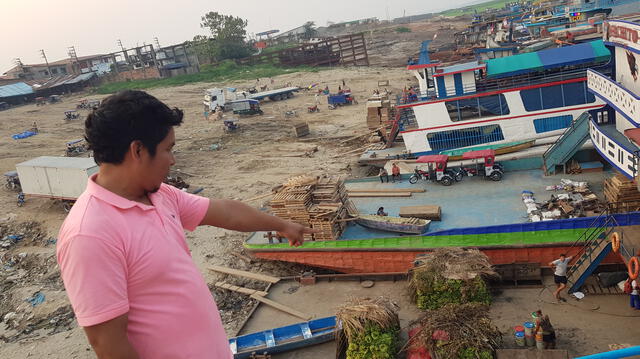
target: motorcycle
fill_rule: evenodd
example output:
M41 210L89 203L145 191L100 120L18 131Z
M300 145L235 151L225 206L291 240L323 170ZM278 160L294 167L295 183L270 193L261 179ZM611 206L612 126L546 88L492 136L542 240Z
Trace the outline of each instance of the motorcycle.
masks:
M314 105L316 106L312 106L308 107L308 113L320 112L320 110L318 106L319 105Z
M24 205L25 201L25 196L23 192L19 192L17 196L17 205L18 207L22 207Z
M419 170L418 168L414 169L414 174L411 175L409 179L409 183L413 184L417 183L420 179L427 181L429 180L429 175L428 171Z

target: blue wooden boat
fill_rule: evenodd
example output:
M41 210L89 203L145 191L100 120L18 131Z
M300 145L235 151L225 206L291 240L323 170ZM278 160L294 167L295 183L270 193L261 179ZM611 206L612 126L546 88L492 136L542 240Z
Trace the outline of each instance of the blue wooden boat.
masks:
M285 326L248 334L229 339L229 344L235 359L240 359L249 358L252 353L261 354L274 354L288 351L333 340L335 338L336 316L331 316Z

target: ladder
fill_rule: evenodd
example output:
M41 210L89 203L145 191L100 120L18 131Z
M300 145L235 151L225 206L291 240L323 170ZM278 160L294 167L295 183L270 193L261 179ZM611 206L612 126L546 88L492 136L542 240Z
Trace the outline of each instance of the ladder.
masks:
M619 226L614 216L611 215L608 209L596 218L571 247L576 247L581 246L576 256L578 258L571 268L567 271L568 291L570 293L576 292L581 288L585 281L594 271L602 261L612 250L612 246L608 236ZM620 253L625 257L631 257L623 247L621 238Z
M552 146L547 149L543 155L543 169L546 175L555 174L555 169L557 165L564 165L570 160L586 141L589 137L589 126L590 114L585 112L572 122L572 123L564 132Z

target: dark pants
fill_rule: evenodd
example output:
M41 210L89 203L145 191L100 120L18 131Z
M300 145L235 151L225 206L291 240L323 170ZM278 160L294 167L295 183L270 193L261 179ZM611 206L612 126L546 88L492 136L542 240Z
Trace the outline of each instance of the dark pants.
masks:
M384 184L384 179L385 177L388 184L389 180L389 176L387 175L381 175L379 176L382 184L383 182Z
M640 295L630 295L630 306L635 309L640 310Z
M399 174L392 174L392 181L395 182L397 180L399 183L401 179L401 175Z

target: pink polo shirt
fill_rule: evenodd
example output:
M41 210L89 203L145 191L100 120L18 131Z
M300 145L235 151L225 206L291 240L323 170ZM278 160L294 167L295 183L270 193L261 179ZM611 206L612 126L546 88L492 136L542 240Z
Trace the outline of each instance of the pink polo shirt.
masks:
M171 186L163 184L158 192L149 195L152 206L125 199L96 184L94 175L88 182L87 188L74 205L61 228L57 245L57 257L65 287L80 326L92 326L128 313L128 338L141 358L219 358L228 359L232 356L217 307L201 274L193 262L183 230L194 230L203 219L209 205L208 199L183 192Z

